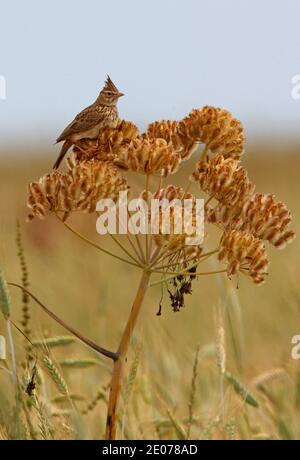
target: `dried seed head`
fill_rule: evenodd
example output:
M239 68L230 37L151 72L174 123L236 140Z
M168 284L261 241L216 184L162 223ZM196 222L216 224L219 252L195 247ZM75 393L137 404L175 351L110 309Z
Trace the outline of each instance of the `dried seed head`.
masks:
M187 137L178 135L179 122L175 121L165 120L160 121L152 123L149 125L145 134L145 137L151 139L164 139L172 148L174 152L180 154L181 160L188 160L197 148L198 144L193 140Z
M55 171L42 177L39 181L29 184L27 204L31 211L29 218L30 220L35 216L42 218L49 212L64 212L66 217L70 212L81 210L90 213L95 212L97 201L102 198L108 198L117 199L119 191L128 189L126 181L115 166L108 162L93 159L88 161L77 162L69 159L68 164L68 171L65 173Z
M27 205L32 210L28 218L43 217L50 212L63 212L65 219L72 211L79 210L91 213L95 211L97 202L101 198L117 198L119 192L128 188L120 170L131 171L147 175L167 176L176 172L182 161L190 157L200 142L206 145L206 157L199 160L191 177L210 198L205 207L205 222L214 223L224 230L219 251L219 260L227 262L227 271L229 276L241 270L247 271L255 283L262 283L268 264L263 240L267 240L276 247L282 248L296 236L290 228L291 216L284 204L276 201L272 195L254 194L255 187L244 168L239 165L244 149L244 133L242 125L227 110L206 106L201 109L193 111L181 121L161 121L150 124L145 134L140 134L136 126L130 122L119 121L116 127L102 129L97 140L83 139L75 143L73 157L67 159L68 172L53 171L28 185ZM198 211L195 198L179 187L170 185L154 194L143 192L140 196L148 201L152 198L164 201L164 207L160 206L153 211L151 206L148 216L149 222L158 221L158 232L152 236L157 246L167 248L164 259L179 271L193 260L192 270L198 262L201 251L201 245L190 246L186 242L187 238L196 236ZM183 306L183 295L190 292L190 280L196 276L194 272L189 274L190 279L179 277L171 298L174 309ZM191 209L184 206L183 200L192 200ZM174 206L173 200L179 202L180 206ZM212 208L215 199L218 203Z
M43 356L42 360L52 379L60 393L64 395L68 395L68 390L67 385L64 379L60 373L58 369L53 362L48 356Z
M161 138L166 140L172 147L175 152L180 154L183 160L190 158L199 143L203 143L214 153L221 153L225 158L230 157L239 160L244 152L244 131L240 122L232 117L231 113L222 109L209 106L206 106L201 109L194 109L189 115L179 122L166 120L155 122L149 125L145 135L152 139L156 139Z
M180 155L174 152L165 139L158 139L136 138L127 145L123 145L118 149L114 164L120 168L126 170L130 170L144 174L165 176L176 172L180 165L181 161Z
M223 204L231 206L242 206L245 201L253 194L255 188L254 184L249 181L248 175L245 169L241 167L238 161L231 158L225 158L221 155L217 155L215 158L211 159L207 156L204 160L200 160L197 164L194 172L191 177L191 179L198 182L202 190Z
M145 134L149 139L155 139L159 138L163 139L167 141L167 143L172 143L172 141L177 132L178 125L178 121L165 120L161 120L163 121L157 121L150 124L148 126L147 130Z
M295 238L295 232L289 228L292 218L290 213L284 203L276 201L274 196L270 194L255 194L249 201L245 203L242 213L243 217L243 222L241 221L239 225L241 229L248 231L255 235L257 237L268 241L276 247L282 249Z
M77 142L73 149L76 156L76 160L81 161L92 159L107 160L111 160L115 157L118 150L122 145L128 145L131 141L139 136L139 132L137 127L133 123L122 120L118 124L116 128L111 128L107 127L102 129L97 139L83 139Z
M266 241L278 248L283 248L295 238L295 232L289 228L292 218L290 213L284 203L276 201L273 195L269 194L264 195L256 193L248 200L246 200L243 206L229 206L220 204L213 209L209 208L206 212L206 220L211 223L221 224L227 229L229 228L248 232L252 234L256 237Z
M244 145L245 139L242 124L236 119L232 117L231 113L223 109L210 106L206 106L201 109L195 109L178 124L177 132L178 142L186 143L186 138L193 142L201 142L208 146L212 152L222 154L224 158L231 158L239 160L244 152Z
M268 268L269 264L264 244L262 240L253 236L253 235L243 231L233 230L224 232L221 239L218 257L219 261L225 261L227 264L227 272L228 276L234 275L240 270L247 270L249 275L255 283L260 284L264 282L264 276Z
M159 204L158 209L152 210L151 206L149 213L149 221L158 222L157 234L152 235L157 247L166 247L170 250L180 249L186 247L186 243L187 237L196 237L196 201L192 194L186 193L181 187L177 187L173 185L169 185L164 189L160 189L150 197L154 200L158 200ZM197 246L191 245L186 253L182 252L181 257L191 256L192 251L194 255L200 251ZM191 200L192 205L190 209L185 206L184 200Z
M237 215L237 211L240 212L241 208L237 206L224 205L220 202L216 207L206 206L205 213L205 221L208 223L217 224L218 226L222 226L226 229L230 226L231 229L232 223Z

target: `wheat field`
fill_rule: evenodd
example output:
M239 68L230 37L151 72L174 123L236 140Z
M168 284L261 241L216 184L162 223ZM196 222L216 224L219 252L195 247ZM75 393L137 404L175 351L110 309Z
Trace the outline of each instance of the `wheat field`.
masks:
M257 287L244 278L228 280L224 274L212 277L202 277L193 284L193 295L188 297L185 308L173 313L167 294L163 296L161 315L157 315L161 297L161 287L152 287L147 294L138 326L131 344L125 385L123 389L118 431L118 439L300 439L300 362L291 358L291 338L300 333L299 238L283 252L269 249L271 264L265 285ZM7 281L21 283L22 274L16 241L17 219L20 223L22 242L27 267L30 291L61 318L98 344L115 351L131 305L139 278L138 271L97 252L71 234L54 218L26 223L26 184L49 170L54 158L49 152L19 154L2 155L0 165L0 263L4 270ZM26 350L30 345L18 329L13 327L13 337L16 355L16 365L21 388L17 403L10 371L9 347L7 343L7 360L0 360L0 439L104 439L107 399L111 373L111 362L74 339L31 300L28 307L28 324L37 366L36 386L32 396L25 392L31 377L35 359L25 365ZM288 145L284 152L258 145L246 152L244 163L261 193L271 192L287 204L293 215L293 227L299 235L300 217L298 203L300 188L298 175L300 160L296 146ZM10 287L12 322L22 329L24 314L21 291ZM99 243L93 217L77 216L71 222L83 233ZM0 335L7 337L5 321L0 317ZM104 237L106 248L114 248L112 241Z

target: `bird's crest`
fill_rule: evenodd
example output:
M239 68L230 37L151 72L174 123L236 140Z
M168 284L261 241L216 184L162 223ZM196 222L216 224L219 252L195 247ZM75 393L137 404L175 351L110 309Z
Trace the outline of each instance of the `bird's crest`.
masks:
M103 91L110 91L115 93L119 93L119 92L117 88L112 81L108 75L107 74L107 79L106 79L104 87L103 86Z

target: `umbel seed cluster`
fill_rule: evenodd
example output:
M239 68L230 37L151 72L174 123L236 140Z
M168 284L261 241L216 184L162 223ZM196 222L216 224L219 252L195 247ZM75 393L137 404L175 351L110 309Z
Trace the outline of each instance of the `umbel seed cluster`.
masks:
M133 123L120 120L115 128L103 128L96 140L83 139L75 143L71 157L66 160L67 172L53 171L28 185L27 205L30 209L29 220L35 217L43 218L50 213L60 214L63 221L75 211L96 213L96 202L104 197L116 200L119 192L130 188L128 181L127 172L145 175L148 179L153 176L158 177L158 186L152 191L147 189L147 196L162 197L170 199L197 198L183 188L178 188L166 182L167 177L177 172L184 161L198 156L192 175L186 178L188 183L197 183L202 194L198 198L206 197L205 208L205 223L217 226L221 233L217 251L218 261L226 270L229 277L242 271L256 284L261 284L265 279L269 264L265 244L271 244L277 248L283 248L295 238L295 232L290 229L291 215L284 203L278 202L272 194L263 195L255 191L255 186L250 180L247 172L241 165L245 140L243 126L226 110L205 105L202 109L195 109L187 116L180 121L158 121L150 124L145 132L141 133ZM160 234L152 237L154 247L173 254L164 263L171 263L174 270L193 262L197 262L207 243L209 232L207 224L204 242L196 248L186 247L184 235L172 234L172 224L170 235ZM197 153L200 143L204 146L200 159ZM174 250L178 250L177 259L174 259ZM139 197L146 191L141 190Z

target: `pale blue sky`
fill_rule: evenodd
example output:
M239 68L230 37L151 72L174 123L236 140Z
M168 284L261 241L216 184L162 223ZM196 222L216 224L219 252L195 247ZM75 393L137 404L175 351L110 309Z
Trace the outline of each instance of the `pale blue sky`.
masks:
M7 100L0 100L0 146L12 146L15 139L21 139L25 136L50 147L57 136L79 111L93 101L102 85L107 72L126 96L119 103L120 115L143 126L154 119L182 117L194 107L211 104L226 108L243 121L249 137L276 134L280 136L299 135L300 101L291 98L292 76L300 73L300 0L113 0L7 0L1 4L0 50L0 74L6 78Z

